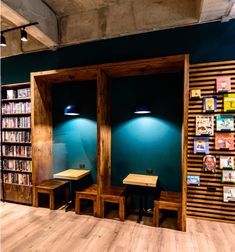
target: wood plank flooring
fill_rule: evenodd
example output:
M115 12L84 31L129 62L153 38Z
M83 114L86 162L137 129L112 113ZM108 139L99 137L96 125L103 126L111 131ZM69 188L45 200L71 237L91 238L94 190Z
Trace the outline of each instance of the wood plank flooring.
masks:
M13 251L16 252L26 252L30 251L45 252L68 252L107 252L146 252L189 252L203 251L208 252L235 252L235 225L224 223L193 219L187 219L187 232L182 232L174 230L162 228L155 228L147 225L139 224L134 221L128 220L121 222L117 220L95 218L87 215L77 215L73 212L65 212L62 210L51 210L44 208L38 208L10 203L1 203L1 246L0 251L5 252Z

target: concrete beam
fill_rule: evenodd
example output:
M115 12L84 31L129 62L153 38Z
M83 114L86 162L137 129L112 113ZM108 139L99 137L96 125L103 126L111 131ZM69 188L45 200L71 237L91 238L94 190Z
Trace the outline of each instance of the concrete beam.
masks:
M57 20L55 15L44 3L40 1L22 0L18 1L8 0L1 0L1 16L7 19L13 23L17 26L23 25L32 22L38 22L39 24L35 26L26 27L26 31L33 37L39 41L47 47L52 49L58 47L58 35Z

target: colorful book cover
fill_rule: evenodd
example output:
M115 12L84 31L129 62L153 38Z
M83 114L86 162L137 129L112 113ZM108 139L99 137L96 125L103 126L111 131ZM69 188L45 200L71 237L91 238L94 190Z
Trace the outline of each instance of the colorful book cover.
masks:
M231 90L231 78L228 76L220 76L222 77L217 77L216 80L216 91L219 92L230 92Z
M217 108L217 101L216 97L212 96L205 96L203 99L203 112L214 112Z
M222 173L222 183L235 183L235 170L223 170Z
M223 149L230 150L234 150L234 134L232 133L215 133L215 149L218 150Z
M196 116L196 134L197 136L204 135L210 135L210 136L214 135L214 117L210 115L211 116L207 115L209 116Z
M195 185L200 186L200 176L192 176L188 175L187 178L187 185Z
M211 155L207 155L203 157L203 171L212 173L216 173L216 160L215 156Z
M220 156L220 169L235 169L234 164L234 156Z
M209 138L207 137L194 137L194 154L199 153L209 154Z
M225 94L223 100L224 112L231 112L235 111L235 93L231 94Z
M217 116L216 117L216 130L219 131L234 131L234 116L230 115L219 115Z
M235 187L223 187L223 200L224 202L228 202L230 201L235 202Z
M201 98L201 90L199 89L191 89L190 92L190 99L197 99Z

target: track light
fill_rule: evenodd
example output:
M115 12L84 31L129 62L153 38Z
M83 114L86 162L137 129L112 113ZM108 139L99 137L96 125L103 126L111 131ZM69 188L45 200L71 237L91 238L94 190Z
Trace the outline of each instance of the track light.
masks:
M1 47L5 47L6 45L6 40L4 36L3 35L2 33L0 36L0 45Z
M26 42L28 41L27 37L27 33L24 28L23 30L22 28L21 33L21 41Z
M26 27L33 26L38 24L38 22L34 22L32 23L31 23L23 25L16 27L11 28L4 30L1 31L1 35L0 40L1 38L1 42L0 46L6 46L6 40L4 36L3 37L3 33L9 32L15 30L20 29L21 31L21 41L26 42L28 41L27 36L27 32L25 30Z

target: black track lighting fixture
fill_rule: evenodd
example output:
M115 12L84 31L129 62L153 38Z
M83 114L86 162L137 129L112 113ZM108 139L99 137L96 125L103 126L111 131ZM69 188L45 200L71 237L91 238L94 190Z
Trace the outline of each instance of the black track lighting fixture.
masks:
M21 41L26 42L28 41L27 37L27 33L24 28L21 30Z
M3 35L2 33L0 36L0 45L1 47L5 47L6 45L6 39Z
M6 43L6 39L3 35L3 33L9 32L15 30L20 29L21 35L21 41L26 42L28 41L27 37L27 33L25 29L25 28L31 26L39 24L37 23L39 22L34 22L32 23L31 23L15 27L4 30L1 31L1 38L0 36L1 41L0 46L4 47L4 46L8 45Z

